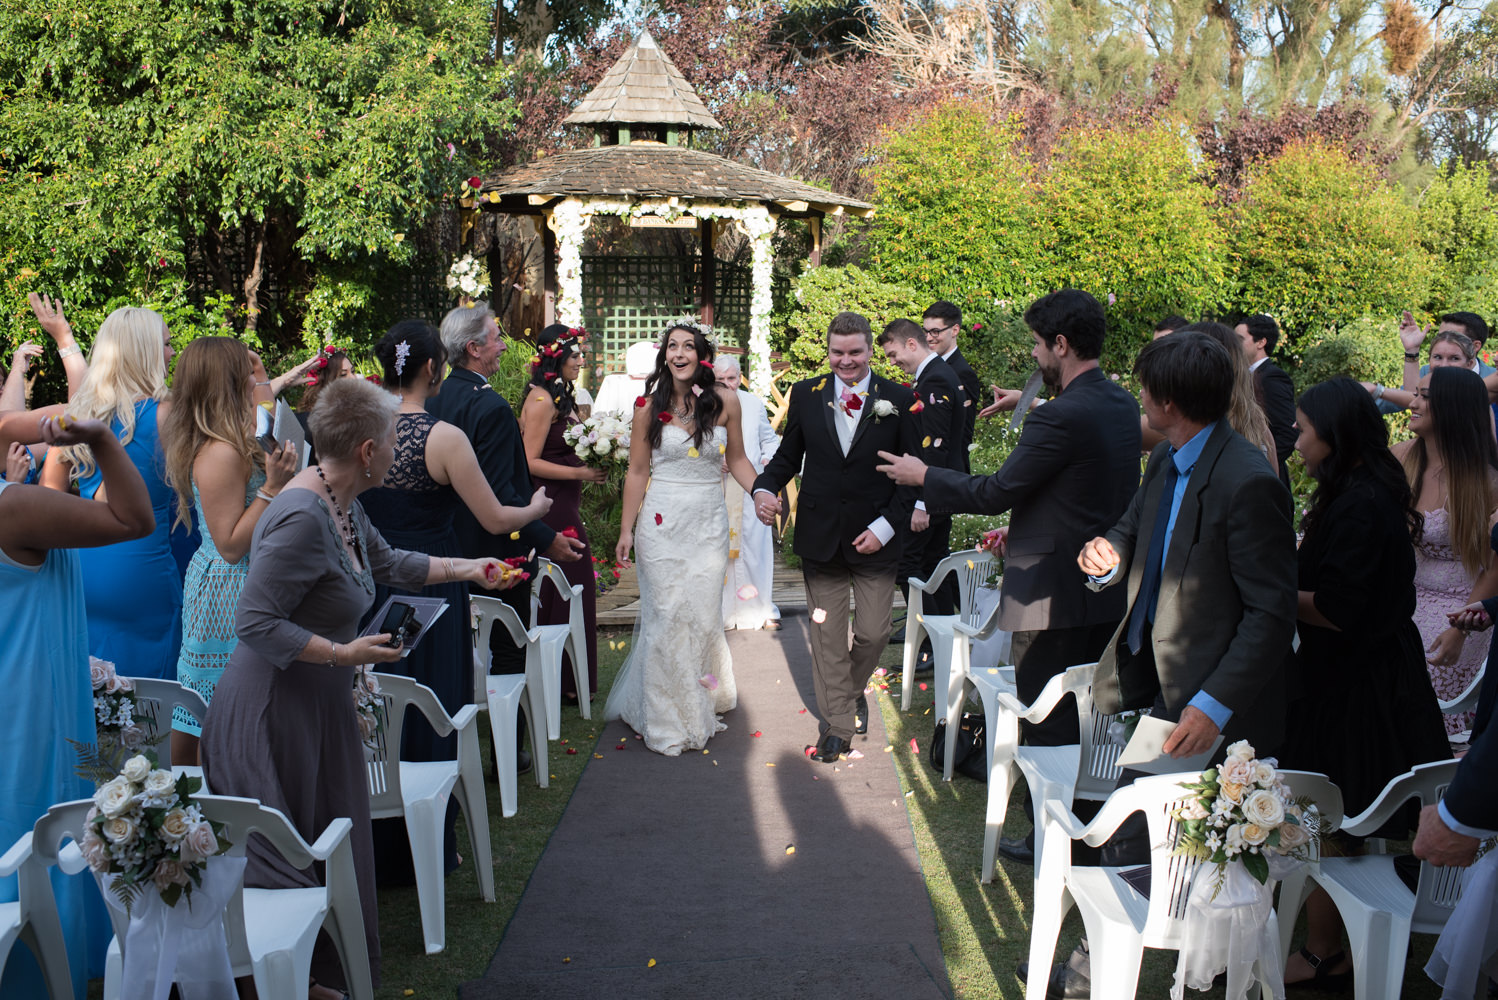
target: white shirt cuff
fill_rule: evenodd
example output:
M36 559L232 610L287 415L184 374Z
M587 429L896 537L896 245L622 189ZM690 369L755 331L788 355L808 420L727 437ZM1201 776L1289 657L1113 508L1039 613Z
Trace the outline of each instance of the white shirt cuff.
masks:
M895 530L885 517L881 516L867 526L879 540L882 546L887 545L895 535Z
M927 510L926 506L923 500L917 500L914 505L915 509L923 511Z
M774 497L775 495L771 491L761 488L753 491L753 495L765 494Z
M1443 801L1438 804L1438 812L1443 822L1454 832L1481 840L1494 836L1498 831L1486 830L1474 827L1461 823L1454 818L1448 809L1446 803Z

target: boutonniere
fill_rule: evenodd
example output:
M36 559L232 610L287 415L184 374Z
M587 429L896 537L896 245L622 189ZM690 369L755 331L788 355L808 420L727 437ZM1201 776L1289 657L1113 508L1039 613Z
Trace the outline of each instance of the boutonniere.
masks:
M873 405L873 413L877 419L896 415L896 410L895 406L891 401L883 399L877 399Z

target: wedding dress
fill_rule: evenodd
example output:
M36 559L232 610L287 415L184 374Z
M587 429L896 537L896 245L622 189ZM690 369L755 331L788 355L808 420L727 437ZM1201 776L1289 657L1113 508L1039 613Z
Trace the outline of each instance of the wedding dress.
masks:
M699 450L683 427L671 422L663 428L661 444L651 455L651 477L633 535L640 593L639 609L632 647L606 702L605 719L621 718L640 734L650 749L669 756L703 748L711 736L725 728L718 715L737 705L731 658L723 632L721 596L728 555L729 531L720 469L727 431L719 426Z

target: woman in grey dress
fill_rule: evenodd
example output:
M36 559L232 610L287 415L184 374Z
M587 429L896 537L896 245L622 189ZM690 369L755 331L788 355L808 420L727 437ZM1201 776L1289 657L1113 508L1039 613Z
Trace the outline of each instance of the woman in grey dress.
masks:
M352 843L373 977L379 983L379 951L371 829L362 745L351 695L355 665L394 662L400 653L383 645L389 636L356 636L360 619L371 609L376 582L414 592L429 584L461 580L503 590L519 578L500 560L435 557L391 548L369 523L355 497L380 483L392 464L397 398L361 379L341 379L324 390L310 419L321 461L293 478L265 511L254 532L249 573L238 605L236 625L239 643L218 686L203 728L202 758L207 786L216 794L251 797L283 812L309 843L336 817L352 818ZM245 885L274 888L318 885L318 871L296 869L257 838L250 843ZM323 937L313 963L314 999L345 982L332 943Z

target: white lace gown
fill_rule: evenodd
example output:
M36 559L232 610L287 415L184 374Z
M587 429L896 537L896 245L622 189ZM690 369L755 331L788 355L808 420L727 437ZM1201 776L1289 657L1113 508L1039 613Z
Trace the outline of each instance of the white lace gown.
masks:
M737 698L730 653L724 636L721 597L728 556L729 534L721 471L722 449L726 444L726 429L716 428L713 437L698 450L681 427L672 422L663 428L662 441L651 457L651 477L635 527L634 546L641 601L631 649L604 707L606 719L622 719L640 734L650 749L669 756L704 748L712 735L726 728L718 715L735 707Z

